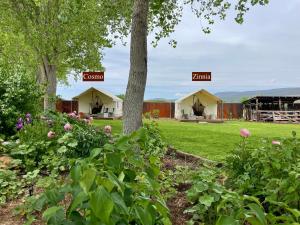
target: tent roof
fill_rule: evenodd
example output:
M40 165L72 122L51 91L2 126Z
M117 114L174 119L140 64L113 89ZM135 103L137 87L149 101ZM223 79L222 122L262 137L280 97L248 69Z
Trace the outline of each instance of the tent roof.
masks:
M96 91L102 93L107 96L111 98L116 101L122 102L124 101L120 98L106 91L101 90L93 87L90 88L85 91L74 97L72 98L75 99L76 99L80 97L81 96L82 96L91 91Z
M205 94L213 99L218 102L222 102L222 100L218 97L203 89L199 90L198 90L188 94L182 97L175 101L175 103L179 103L186 99L187 98L200 92Z

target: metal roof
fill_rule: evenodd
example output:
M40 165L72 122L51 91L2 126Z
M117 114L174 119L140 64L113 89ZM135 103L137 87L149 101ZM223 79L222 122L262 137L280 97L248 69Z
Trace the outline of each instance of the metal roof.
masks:
M279 100L280 99L282 103L286 102L291 103L300 99L300 95L294 95L296 96L289 95L291 96L288 95L284 96L255 96L248 99L242 102L243 104L256 103L256 99L258 99L258 102L261 103L267 103L278 102Z

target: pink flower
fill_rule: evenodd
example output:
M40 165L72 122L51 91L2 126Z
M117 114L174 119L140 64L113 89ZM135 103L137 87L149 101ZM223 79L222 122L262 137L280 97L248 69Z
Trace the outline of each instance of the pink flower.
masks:
M108 134L110 134L112 131L112 127L110 125L106 125L104 128L104 132Z
M83 119L84 122L87 123L88 123L88 120L87 119Z
M240 130L240 135L245 138L247 138L251 135L250 134L249 130L248 130L244 128Z
M64 130L67 131L73 130L72 129L72 125L69 123L68 123L64 125Z
M272 143L274 145L281 145L281 142L279 141L273 140Z
M74 112L67 114L70 116L68 117L76 118L76 114Z
M51 131L49 131L47 135L49 139L50 138L51 139L55 137L55 132Z
M93 121L93 117L89 117L89 120L92 121Z

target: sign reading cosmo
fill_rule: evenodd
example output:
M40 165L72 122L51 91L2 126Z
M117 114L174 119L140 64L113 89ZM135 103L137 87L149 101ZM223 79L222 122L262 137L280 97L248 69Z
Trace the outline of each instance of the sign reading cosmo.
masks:
M104 81L104 72L83 72L83 81Z

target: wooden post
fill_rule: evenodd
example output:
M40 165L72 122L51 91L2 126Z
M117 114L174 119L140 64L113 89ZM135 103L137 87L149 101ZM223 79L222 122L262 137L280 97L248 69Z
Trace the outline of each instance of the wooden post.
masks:
M258 117L258 98L256 98L256 120L257 122L259 118Z
M279 98L279 108L280 112L282 109L281 102L281 98Z

